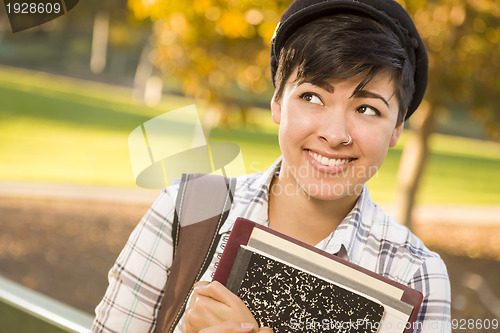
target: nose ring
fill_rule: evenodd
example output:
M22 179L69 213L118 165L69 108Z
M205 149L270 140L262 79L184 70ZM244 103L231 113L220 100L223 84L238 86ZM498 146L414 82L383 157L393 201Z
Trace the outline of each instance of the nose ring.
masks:
M352 137L348 134L347 133L348 141L346 142L342 142L343 145L347 145L346 146L351 144L352 142Z

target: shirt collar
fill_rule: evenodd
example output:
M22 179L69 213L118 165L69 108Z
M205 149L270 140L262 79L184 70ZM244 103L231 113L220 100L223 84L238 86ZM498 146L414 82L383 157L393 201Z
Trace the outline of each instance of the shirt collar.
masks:
M268 206L270 186L272 180L276 173L280 168L282 159L281 155L266 171L258 173L253 181L251 178L239 177L236 186L236 191L230 212L225 222L218 233L227 232L231 230L237 218L242 217L268 227Z
M359 235L365 231L370 229L372 222L373 211L374 207L367 185L365 184L361 194L352 210L332 233L315 247L317 247L327 252L340 255L343 254L349 261L354 262L358 260L359 250L361 247Z

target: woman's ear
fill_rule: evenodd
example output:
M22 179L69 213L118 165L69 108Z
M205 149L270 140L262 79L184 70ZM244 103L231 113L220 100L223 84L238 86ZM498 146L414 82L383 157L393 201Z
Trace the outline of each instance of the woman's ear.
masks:
M400 136L403 130L404 126L404 121L401 121L401 123L397 124L393 132L390 140L389 147L394 147L397 143Z
M276 99L276 93L275 93L272 98L271 103L272 118L273 120L276 124L280 124L281 120L281 99L279 100Z

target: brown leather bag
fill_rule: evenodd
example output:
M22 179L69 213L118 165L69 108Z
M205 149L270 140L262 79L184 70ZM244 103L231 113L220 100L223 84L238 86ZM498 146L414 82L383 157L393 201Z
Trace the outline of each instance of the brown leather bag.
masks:
M181 181L177 198L172 230L174 258L164 290L164 294L159 311L159 315L155 332L173 332L185 310L188 299L193 289L193 285L200 279L210 264L220 239L219 230L229 213L233 197L236 179L213 175L191 174L184 174Z

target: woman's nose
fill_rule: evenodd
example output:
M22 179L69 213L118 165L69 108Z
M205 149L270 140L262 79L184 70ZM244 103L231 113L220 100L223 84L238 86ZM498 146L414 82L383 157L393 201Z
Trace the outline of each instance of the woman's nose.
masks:
M320 119L318 125L318 137L323 141L327 143L331 146L336 146L340 144L346 144L346 142L350 141L350 136L348 130L348 120L346 116L343 112L334 111L325 113L325 116Z

